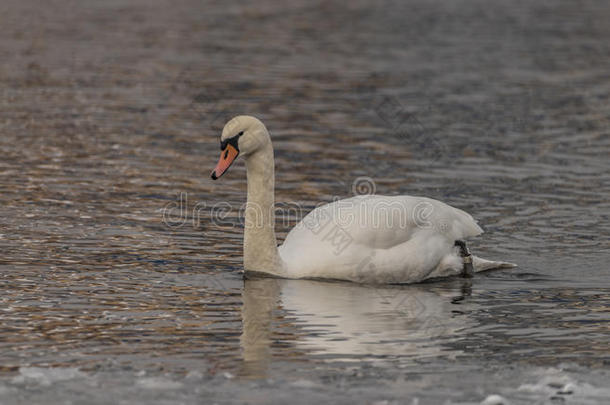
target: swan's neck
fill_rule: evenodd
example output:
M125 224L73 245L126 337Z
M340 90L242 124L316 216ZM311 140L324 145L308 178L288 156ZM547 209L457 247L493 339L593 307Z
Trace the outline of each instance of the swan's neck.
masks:
M274 228L275 223L274 202L274 157L272 145L269 141L266 146L246 157L247 179L247 203L245 217L244 242L244 269L252 271L257 271L279 275L283 275L284 269L283 263L279 255Z

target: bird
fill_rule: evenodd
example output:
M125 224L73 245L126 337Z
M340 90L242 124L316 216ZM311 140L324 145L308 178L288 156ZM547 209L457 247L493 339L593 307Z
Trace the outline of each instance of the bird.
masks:
M359 195L321 205L310 212L288 233L283 243L278 246L274 228L275 222L275 179L274 152L269 132L264 124L254 116L240 115L228 120L222 131L220 141L221 155L211 175L212 180L218 180L239 157L244 157L247 175L247 198L244 221L243 262L245 274L254 273L289 279L320 279L339 280L367 284L409 284L437 278L455 276L472 277L475 272L496 268L511 268L517 265L507 262L486 260L470 254L464 240L484 232L471 215L440 201L425 197L404 195L388 196L373 194Z

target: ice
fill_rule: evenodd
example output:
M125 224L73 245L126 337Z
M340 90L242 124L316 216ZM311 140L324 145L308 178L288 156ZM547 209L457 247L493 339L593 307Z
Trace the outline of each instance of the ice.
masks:
M290 384L294 387L305 388L313 388L318 385L312 381L304 379L299 379Z
M15 390L15 388L2 385L0 385L0 396L7 395L13 393ZM1 401L0 403L1 405Z
M481 405L509 405L510 403L508 400L499 395L490 395L484 399L481 403Z
M162 377L150 377L137 380L137 386L147 389L164 390L171 390L180 388L184 385L180 382L176 381Z
M201 380L205 377L204 376L201 372L196 370L193 370L188 372L185 378L188 380Z
M539 378L537 382L523 384L518 387L518 391L531 393L544 396L548 399L552 399L563 398L585 404L596 404L598 399L606 398L610 397L610 388L599 388L587 383L578 381L575 377L567 375L563 370L556 368L541 369L538 373Z
M19 370L19 374L12 379L13 384L23 385L24 384L37 384L43 386L49 386L57 382L70 380L87 377L87 376L76 368L50 368L28 367L21 367Z

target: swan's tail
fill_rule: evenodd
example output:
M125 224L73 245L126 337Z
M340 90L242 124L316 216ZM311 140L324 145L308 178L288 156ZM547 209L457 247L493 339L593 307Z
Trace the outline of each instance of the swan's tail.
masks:
M483 259L474 255L472 255L474 271L479 272L492 269L513 268L518 266L513 263L508 262L494 261Z

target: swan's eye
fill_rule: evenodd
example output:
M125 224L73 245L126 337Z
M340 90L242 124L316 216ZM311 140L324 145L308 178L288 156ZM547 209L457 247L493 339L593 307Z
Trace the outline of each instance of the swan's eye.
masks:
M244 131L240 131L237 135L238 136L242 136L244 133Z

